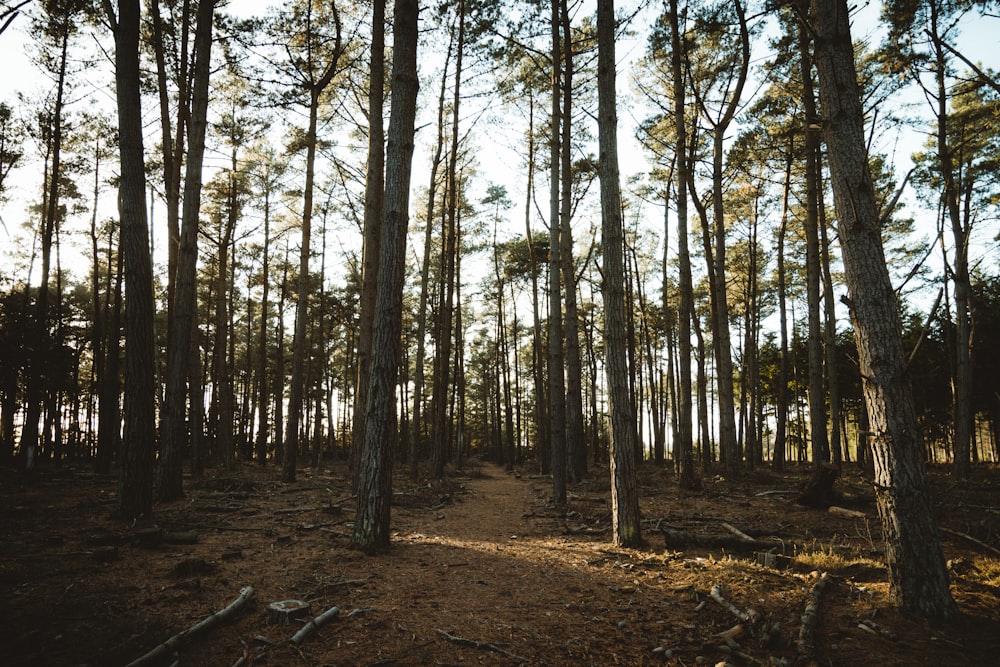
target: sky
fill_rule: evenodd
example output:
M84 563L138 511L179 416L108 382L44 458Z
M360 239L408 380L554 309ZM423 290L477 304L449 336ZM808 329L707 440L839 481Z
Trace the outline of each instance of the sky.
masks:
M22 15L0 37L0 61L3 65L4 75L0 77L0 100L16 106L16 92L33 93L46 88L50 84L36 74L25 51L25 31L28 23ZM482 154L490 157L490 162L480 167L481 176L479 186L484 189L489 182L509 183L510 196L518 209L523 198L523 181L519 141L519 136L504 136L497 130L491 130L492 136L479 139ZM0 204L0 245L13 242L16 227L24 217L24 201L35 200L40 176L29 167L20 169L7 193L8 204ZM1000 64L1000 19L973 21L963 31L962 49L974 59L996 67ZM631 165L636 172L644 169L643 157L635 145L631 125L638 120L631 116L631 108L627 106L619 111L619 136L621 143L623 170ZM920 147L923 135L902 127L898 138L889 139L896 145L882 147L882 150L895 150L894 159L901 170L909 169L909 154ZM874 32L880 7L877 2L862 3L855 16L853 31L855 39L877 40L878 34ZM415 162L415 186L423 186L427 180L423 177L427 156L420 153L420 147L429 144L431 129L424 129L424 137L418 137L418 152ZM619 46L618 53L623 71L627 61L640 55L645 43L641 39ZM261 0L239 0L231 3L230 9L238 9L240 13L252 14L268 3ZM629 82L627 72L620 71L618 84L619 96L623 98L628 94ZM904 200L916 216L922 219L926 217L909 195ZM108 90L91 88L98 98L110 102ZM423 94L428 95L427 90L438 84L426 84ZM662 213L651 212L651 218L661 217Z

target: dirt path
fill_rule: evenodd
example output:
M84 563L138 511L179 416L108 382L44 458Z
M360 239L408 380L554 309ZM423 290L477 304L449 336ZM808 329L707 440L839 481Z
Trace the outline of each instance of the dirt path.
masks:
M429 512L395 509L393 551L385 556L351 560L352 577L367 571L367 585L352 592L352 603L377 610L349 632L357 638L343 641L351 654L333 664L450 664L485 663L507 664L521 660L537 664L567 663L586 664L598 654L602 665L616 657L607 653L608 639L620 644L619 658L650 656L654 646L639 622L647 619L649 610L638 603L639 583L636 573L620 562L638 554L614 554L605 541L587 543L561 535L561 519L544 502L550 492L547 480L520 479L496 466L484 465L478 475L464 482L465 491L454 495L453 502ZM446 638L441 631L479 644L473 645Z
M350 528L354 515L346 467L338 461L304 472L294 485L279 482L273 469L250 465L189 481L185 499L157 506L152 526L124 525L113 517L115 479L71 470L42 472L30 480L12 473L0 478L0 634L4 666L70 667L123 665L228 604L245 585L255 589L257 599L237 617L182 647L177 664L191 666L527 665L591 665L800 664L796 641L807 596L819 570L829 571L836 581L823 596L817 642L818 664L958 666L995 663L1000 647L999 565L964 542L950 541L947 556L953 563L953 586L964 617L944 629L893 612L870 523L795 506L775 491L797 488L809 471L781 476L766 472L738 484L712 478L698 494L680 491L667 468L642 467L640 481L646 550L615 549L610 542L607 470L592 469L589 481L571 488L569 506L558 513L550 504L551 480L474 463L440 483L395 478L391 551L371 558L350 547ZM778 535L804 546L786 571L760 567L749 554L665 547L655 525L697 533L717 533L724 522L759 535ZM315 616L336 605L342 614L298 646L287 642L300 624L270 625L264 611L270 601L307 600ZM996 488L985 482L962 489L967 507L996 506ZM757 610L756 620L747 628L708 595L715 586L739 608ZM151 542L140 535L151 527L197 533L193 543ZM974 525L961 506L941 519L965 533ZM872 512L855 483L856 508ZM976 535L995 535L992 523ZM949 477L940 486L956 494Z

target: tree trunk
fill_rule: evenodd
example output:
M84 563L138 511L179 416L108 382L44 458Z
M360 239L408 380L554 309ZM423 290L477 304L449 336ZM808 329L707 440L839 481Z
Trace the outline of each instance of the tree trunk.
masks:
M573 81L573 45L569 11L567 0L560 0L560 19L563 36L563 103L561 131L562 135L561 200L561 259L560 266L563 277L565 308L564 332L566 383L566 448L568 481L575 483L583 479L587 469L582 398L582 368L580 352L576 270L573 257L572 214L572 189L573 179L571 143L572 137Z
M119 200L121 223L121 241L125 273L125 396L123 409L124 429L118 490L118 509L124 517L131 519L150 515L152 511L153 457L155 433L154 306L149 236L145 205L145 167L143 154L139 63L140 3L136 0L122 1L119 5L119 16L115 17L108 2L108 18L114 30L121 173Z
M442 76L438 102L436 145L431 164L427 201L427 212L424 239L423 257L421 266L420 303L417 315L417 349L414 364L414 384L410 442L410 478L417 479L419 471L419 457L423 450L423 438L425 431L423 423L423 396L424 390L427 313L430 290L430 269L438 175L438 171L441 163L444 141L444 121L447 80L447 66L451 59L454 36L450 36L445 59L445 71Z
M39 452L39 426L46 389L46 375L43 371L46 359L51 353L52 341L49 332L49 287L53 241L61 217L60 202L62 174L63 112L65 102L68 50L71 18L50 15L46 29L56 30L59 48L56 94L50 118L46 121L50 126L41 134L48 137L47 153L52 159L46 170L40 235L41 243L41 274L37 300L33 334L29 343L31 365L26 380L25 415L22 429L20 450L25 469L34 469Z
M638 448L634 407L629 394L625 341L624 241L617 147L615 28L613 0L598 0L598 63L599 129L602 236L604 263L603 295L605 307L604 337L612 432L610 461L613 541L616 546L636 547L642 544L636 476L635 452Z
M161 428L162 446L156 481L158 499L168 501L182 496L182 461L187 442L186 402L188 396L187 387L192 331L197 321L197 249L202 180L202 161L204 156L215 1L211 0L199 4L195 41L196 59L194 76L189 145L186 167L183 208L174 289L166 372L167 376Z
M288 421L283 455L282 478L284 482L295 482L297 459L299 445L301 412L304 408L305 372L305 357L307 344L309 303L309 267L317 143L318 112L322 93L331 83L342 52L339 17L334 6L334 17L337 22L335 42L329 60L323 67L318 78L313 71L303 72L305 89L309 96L308 109L308 125L305 138L306 148L306 169L303 193L303 206L295 328L293 339L293 354L288 409ZM306 40L313 40L313 35L307 33Z
M840 236L865 398L869 416L875 472L874 486L885 540L891 599L905 612L933 618L952 618L958 611L949 591L949 579L933 519L926 485L922 441L906 370L897 300L890 281L881 240L875 193L867 158L863 121L846 0L811 0L812 24L816 34L816 63L819 76L823 126L837 211L840 221Z
M359 324L357 355L356 388L354 400L351 456L352 468L356 474L361 443L364 436L364 418L369 384L372 332L376 296L383 210L385 154L383 121L385 65L385 0L375 0L373 5L368 107L369 132L368 137L368 156L365 189L364 231ZM352 479L352 486L357 487L356 475Z
M406 235L418 81L417 76L418 4L417 0L396 0L394 16L394 53L392 69L393 89L387 147L385 207L375 316L370 390L366 414L366 428L361 460L356 517L353 530L353 540L361 549L370 552L389 548L392 445L396 438L396 381L398 374Z
M808 392L810 435L812 449L813 465L818 468L830 459L827 432L826 398L824 389L823 344L821 328L820 299L819 180L820 139L818 119L812 82L812 60L809 53L809 39L808 28L805 24L809 0L801 0L801 6L798 35L800 70L802 78L802 97L805 131L805 152L806 206L805 225L806 247L806 280L808 332L807 337L808 369Z
M788 348L788 322L786 300L786 276L784 260L785 239L789 214L789 201L791 189L791 172L794 156L793 143L790 139L787 156L783 192L781 220L777 234L777 285L779 328L779 369L776 392L776 419L772 464L773 470L784 471L786 456L786 434L788 410L789 357Z
M562 250L560 216L560 199L561 143L559 135L562 120L559 97L562 53L560 30L560 9L559 0L552 0L551 15L552 49L552 101L550 149L550 221L549 283L548 356L550 413L549 420L553 485L553 503L560 507L566 503L566 428L565 370L563 351L563 338L561 284L560 273Z
M678 398L678 441L675 446L680 454L680 483L683 488L691 489L696 488L698 484L694 470L693 445L693 416L691 364L691 325L693 318L693 283L688 234L687 184L689 180L689 170L687 142L687 128L685 116L685 94L686 86L682 65L683 60L679 13L677 0L670 0L671 42L671 64L674 95L674 122L676 141L677 171L676 176L678 256L679 277L678 338L679 376L680 384Z

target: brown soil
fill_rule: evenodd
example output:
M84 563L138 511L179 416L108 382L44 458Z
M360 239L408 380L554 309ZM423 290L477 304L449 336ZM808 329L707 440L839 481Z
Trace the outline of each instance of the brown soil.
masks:
M831 576L820 602L814 659L820 665L1000 665L1000 562L997 558L1000 494L997 471L980 470L975 481L959 486L937 470L931 476L940 526L952 531L942 534L961 616L956 622L935 626L897 614L890 606L871 494L853 472L837 482L841 505L867 513L868 518L839 516L793 503L807 473L753 472L738 482L707 478L701 492L680 491L670 471L646 466L640 472L647 549L615 549L610 542L607 470L592 470L593 481L572 487L567 512L550 506L551 480L475 463L440 483L395 481L392 552L370 558L349 547L353 505L341 465L303 472L293 486L277 482L275 471L248 466L201 481L187 480L186 499L156 508L155 525L130 527L113 519L115 480L69 469L22 473L0 469L0 654L4 665L125 665L236 599L243 587L253 586L255 599L232 618L181 645L179 665L586 665L803 664L798 642L802 616L820 570ZM727 534L726 523L754 536L781 536L791 557L770 568L756 563L755 551L664 545L663 529L694 534ZM336 605L342 613L296 646L288 641L304 621L268 622L266 605L286 599L306 600L314 617ZM754 618L744 623L709 594L714 586L740 612L754 610ZM186 536L198 542L170 545Z

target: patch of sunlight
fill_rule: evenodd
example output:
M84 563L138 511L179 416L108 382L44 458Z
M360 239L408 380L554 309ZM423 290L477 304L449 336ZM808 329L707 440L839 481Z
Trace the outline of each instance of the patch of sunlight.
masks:
M975 568L980 574L982 583L996 587L1000 587L1000 560L993 558L982 556L976 556L973 562Z

